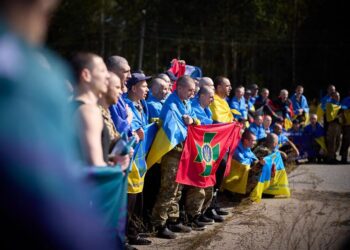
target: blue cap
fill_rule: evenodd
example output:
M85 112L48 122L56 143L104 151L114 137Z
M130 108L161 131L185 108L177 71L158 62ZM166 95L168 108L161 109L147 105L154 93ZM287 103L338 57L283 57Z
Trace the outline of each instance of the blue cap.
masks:
M145 76L145 74L141 73L132 73L130 78L127 80L126 84L128 88L129 88L134 85L138 83L139 82L146 80L148 80L152 77L150 76Z
M167 74L169 77L171 81L176 81L179 79L170 71L166 71L165 74Z

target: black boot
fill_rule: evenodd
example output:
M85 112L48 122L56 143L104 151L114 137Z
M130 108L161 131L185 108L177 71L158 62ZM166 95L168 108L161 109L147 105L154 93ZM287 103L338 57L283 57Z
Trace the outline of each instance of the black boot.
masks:
M226 211L219 207L216 207L215 210L218 215L223 216L224 214L224 216L229 214L230 213Z
M204 231L202 230L206 229L206 225L202 222L199 221L199 219L200 215L197 215L192 218L193 217L189 216L189 227L190 225L192 229L196 231Z
M224 218L222 216L218 215L215 209L213 208L209 209L208 209L205 214L205 216L212 219L216 222L223 222L224 220Z
M167 226L161 226L163 227L159 227L155 230L157 230L157 232L156 236L160 238L169 239L175 239L177 237L176 234L169 229L168 230Z
M214 224L214 220L210 218L209 218L203 214L201 214L199 218L198 219L198 220L206 225L209 225Z
M168 229L169 229L173 232L187 233L191 232L191 228L182 224L181 222L168 222L167 225Z

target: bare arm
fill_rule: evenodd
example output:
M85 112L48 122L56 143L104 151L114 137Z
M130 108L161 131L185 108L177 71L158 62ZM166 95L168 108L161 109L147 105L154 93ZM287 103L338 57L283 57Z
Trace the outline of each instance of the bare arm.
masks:
M298 157L299 155L299 151L295 145L292 141L288 140L289 145L290 145L296 154Z
M81 120L81 141L84 146L88 163L94 166L107 166L107 164L103 158L103 152L102 148L101 135L103 128L103 122L101 113L98 107L94 105L82 105L78 110Z

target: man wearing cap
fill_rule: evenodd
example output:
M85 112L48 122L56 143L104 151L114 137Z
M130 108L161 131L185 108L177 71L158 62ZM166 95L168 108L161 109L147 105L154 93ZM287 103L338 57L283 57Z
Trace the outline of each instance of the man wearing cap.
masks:
M133 73L127 81L127 87L128 91L124 99L126 103L130 108L133 114L131 125L132 132L136 133L141 140L145 139L144 138L144 128L148 123L148 108L145 99L148 93L148 89L146 80L150 79L152 77L146 76L142 73ZM139 187L139 183L134 183L133 178L128 178L128 219L127 230L126 234L130 245L148 245L152 242L139 236L139 231L140 229L138 221L142 221L143 205L143 193ZM131 172L129 173L129 177L133 172L138 170L136 168L132 168Z
M161 110L168 93L169 84L164 80L161 78L157 77L151 80L151 94L150 92L147 99L147 103L149 110L149 118L151 122L154 118L159 118L160 112Z

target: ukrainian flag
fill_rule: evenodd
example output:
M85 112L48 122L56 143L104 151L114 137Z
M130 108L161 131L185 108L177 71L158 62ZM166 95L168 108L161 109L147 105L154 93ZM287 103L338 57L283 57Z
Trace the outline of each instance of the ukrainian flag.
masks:
M152 123L147 125L147 126L143 128L144 132L144 140L140 141L136 146L134 150L134 154L132 160L131 170L128 175L128 193L138 193L142 192L144 184L144 180L147 169L146 158L147 153L152 143L158 129L156 123Z
M177 145L185 140L187 136L187 128L182 118L182 116L185 111L181 111L178 109L184 105L177 96L175 92L168 97L166 102L163 106L161 113L160 122L161 126L158 131L156 135L147 157L147 163L148 169L156 163L160 161L163 156L171 150Z
M264 158L266 163L263 167L261 175L259 181L257 185L251 193L250 197L252 201L256 201L257 202L261 201L262 196L263 192L265 194L277 195L281 196L290 197L290 192L287 174L285 170L282 158L279 151L277 151ZM275 167L276 171L274 176L271 176L273 167Z
M246 191L249 173L250 169L250 165L243 164L234 159L232 159L231 164L231 169L229 175L225 178L223 188L232 192L243 194L246 194Z
M328 104L327 102L326 109L326 118L327 122L330 122L336 119L341 108L341 106L340 105L329 102Z

